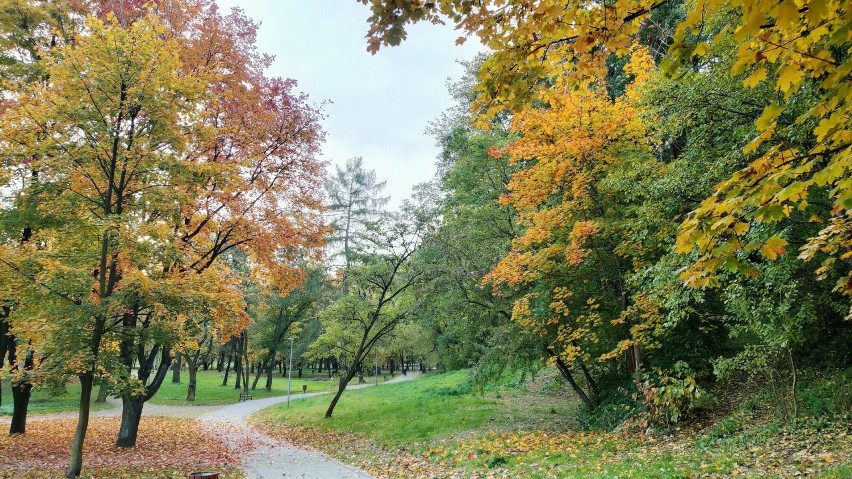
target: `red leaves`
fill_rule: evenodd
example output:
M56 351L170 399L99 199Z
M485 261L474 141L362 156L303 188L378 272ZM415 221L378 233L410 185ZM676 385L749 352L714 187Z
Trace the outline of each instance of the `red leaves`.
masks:
M179 467L221 469L237 462L233 455L220 443L206 436L201 427L194 420L156 417L142 417L137 447L125 449L117 448L114 444L120 422L119 418L93 418L90 422L84 449L84 468L103 468L128 467L154 470ZM0 478L7 470L14 477L16 471L21 472L33 469L58 471L64 469L68 462L69 445L76 425L76 419L53 419L49 420L29 420L26 435L0 436Z

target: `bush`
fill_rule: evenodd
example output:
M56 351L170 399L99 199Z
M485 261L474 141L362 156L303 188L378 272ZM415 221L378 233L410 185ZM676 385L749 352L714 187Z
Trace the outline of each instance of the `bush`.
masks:
M844 414L852 412L852 368L848 368L823 377L815 378L806 378L799 393L800 405L804 414L814 416Z
M640 400L633 383L630 379L614 374L602 375L598 383L601 393L594 411L590 411L583 405L578 405L575 415L578 425L582 430L593 431L611 431L619 427L627 420L646 412L645 404Z
M644 396L650 419L654 423L668 427L672 426L684 418L691 411L695 408L697 402L705 393L697 384L690 368L685 362L679 361L673 365L671 372L659 369L653 374L646 374L643 381L639 386Z

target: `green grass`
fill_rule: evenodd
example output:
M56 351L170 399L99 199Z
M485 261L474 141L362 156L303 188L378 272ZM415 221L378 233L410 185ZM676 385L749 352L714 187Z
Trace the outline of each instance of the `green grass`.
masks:
M175 405L219 405L235 403L239 397L239 390L234 389L235 374L229 375L229 386L221 386L223 374L215 371L199 371L197 380L196 402L187 402L188 373L183 371L181 377L182 383L172 383L170 373L155 396L149 401L154 404ZM27 414L35 415L77 411L79 405L80 387L78 381L70 381L64 391L53 392L37 387L33 390ZM303 384L308 386L307 392L330 391L337 387L337 379L327 380L308 378L299 379L294 377L292 381L292 395L301 394ZM258 389L250 392L254 399L285 395L287 391L287 377L281 378L279 374L274 374L272 391L265 391L265 375L258 383ZM7 382L2 382L2 406L0 406L0 416L11 416L13 407L11 388ZM108 409L112 406L108 403L98 403L92 402L92 410ZM92 396L97 397L99 386L95 385ZM250 385L254 378L250 376Z
M187 402L186 398L189 378L187 371L183 371L181 375L181 383L171 383L171 371L157 393L149 402L156 404L175 405L218 405L236 403L239 397L239 390L234 388L236 377L232 372L229 376L227 386L222 386L223 374L216 371L198 371L196 397L195 402ZM304 377L300 379L292 377L291 394L297 395L302 393L302 385L308 385L307 392L330 391L338 386L336 379L323 380ZM287 378L277 373L273 377L272 391L265 391L265 375L260 378L256 390L248 389L254 399L285 395L287 391ZM254 375L250 375L249 387L254 379Z
M387 447L397 447L413 443L429 441L472 430L501 430L510 427L523 427L533 420L544 416L547 421L553 420L558 408L563 414L569 409L570 403L559 404L558 400L552 403L533 405L523 408L514 408L506 405L515 400L524 401L521 394L502 391L481 396L473 393L468 373L461 371L425 377L417 380L346 392L338 404L331 419L326 421L323 416L331 397L321 396L292 403L289 409L283 406L269 408L258 416L257 422L285 423L298 426L340 432L360 432Z
M78 410L80 394L80 387L78 382L72 381L66 387L64 391L57 392L53 392L43 389L37 387L33 389L28 408L28 414L33 415L75 411ZM5 380L2 384L2 406L0 406L0 416L9 416L12 414L13 404L11 388ZM110 404L93 402L91 406L93 410L105 409L111 407ZM92 394L97 395L97 386Z
M651 437L637 432L620 436L598 432L578 432L568 417L573 402L550 393L533 393L511 385L480 396L473 391L466 372L456 372L344 394L331 420L321 419L331 397L320 397L293 403L290 408L272 407L253 417L252 423L269 433L320 449L382 477L499 477L604 479L609 478L719 478L737 477L758 478L806 476L828 479L850 477L850 438L845 428L846 420L816 418L793 424L780 424L770 419L731 417L701 431L682 431L674 437Z

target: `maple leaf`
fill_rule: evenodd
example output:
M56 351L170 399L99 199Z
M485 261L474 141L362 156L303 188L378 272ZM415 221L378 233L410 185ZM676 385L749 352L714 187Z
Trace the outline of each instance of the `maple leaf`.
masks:
M767 240L761 248L761 254L767 259L772 260L776 260L778 256L785 253L787 242L782 238L776 236Z

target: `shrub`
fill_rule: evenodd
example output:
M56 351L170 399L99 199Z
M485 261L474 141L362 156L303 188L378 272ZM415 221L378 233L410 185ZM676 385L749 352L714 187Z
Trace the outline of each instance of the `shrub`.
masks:
M696 403L705 393L697 384L690 368L684 361L676 362L670 371L659 369L654 373L645 375L643 380L639 385L639 389L643 392L650 419L654 423L670 427L683 419L695 407Z

